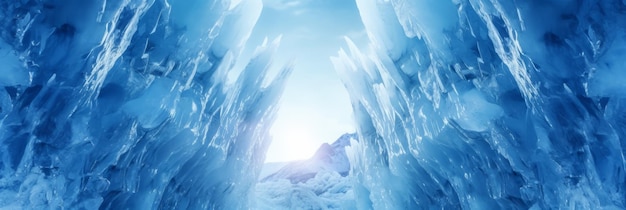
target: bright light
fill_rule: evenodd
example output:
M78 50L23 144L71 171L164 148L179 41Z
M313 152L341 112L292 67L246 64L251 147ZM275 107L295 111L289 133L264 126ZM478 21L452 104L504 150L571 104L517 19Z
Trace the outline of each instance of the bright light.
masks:
M281 104L271 131L273 139L266 154L266 162L281 162L306 159L310 158L323 143L331 143L344 133L354 132L351 106L348 94L335 71L330 59L331 56L336 56L340 48L346 48L345 37L351 38L358 46L362 46L369 42L358 11L354 1L270 0L264 0L264 7L256 26L247 44L249 48L241 56L250 58L253 50L267 37L271 38L282 36L280 47L273 58L273 66L280 67L293 60L294 70L286 84L281 100Z
M319 146L319 140L313 139L315 135L311 133L310 129L311 125L307 125L303 123L292 122L288 124L278 122L273 128L271 132L273 136L272 146L273 145L277 146L271 151L272 154L267 155L270 162L288 161L308 159L312 156Z
M344 133L354 132L354 128L351 122L351 113L348 102L338 103L334 101L327 104L320 102L321 99L315 97L310 100L302 100L300 104L292 101L283 101L282 105L275 122L270 131L273 138L272 142L266 154L266 162L283 162L307 159L311 157L323 143L332 143ZM336 105L335 109L323 107L332 107Z

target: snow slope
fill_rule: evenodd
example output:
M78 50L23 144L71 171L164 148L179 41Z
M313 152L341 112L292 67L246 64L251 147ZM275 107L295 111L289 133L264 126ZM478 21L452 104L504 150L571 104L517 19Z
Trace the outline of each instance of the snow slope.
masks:
M313 178L319 171L333 171L345 176L349 175L350 164L345 151L345 147L350 146L350 141L356 141L356 134L344 134L334 142L331 144L325 143L321 145L313 156L306 160L295 161L289 162L284 166L275 172L262 178L260 182L275 181L281 179L289 179L292 183L305 182L309 179Z
M345 151L345 147L349 146L351 141L356 141L356 134L344 134L331 144L324 143L310 159L290 162L276 172L262 179L256 186L256 208L263 209L356 209L352 188L352 176L349 175L350 166Z

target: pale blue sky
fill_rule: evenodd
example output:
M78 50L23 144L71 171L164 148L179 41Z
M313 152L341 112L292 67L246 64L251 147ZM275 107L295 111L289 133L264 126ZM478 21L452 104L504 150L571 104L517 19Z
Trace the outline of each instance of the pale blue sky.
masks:
M350 37L358 44L366 43L367 37L361 22L354 0L264 0L264 9L247 45L250 49L261 43L265 37L272 39L282 34L281 46L278 51L275 63L279 66L289 60L294 60L294 71L285 88L281 103L281 107L272 130L274 138L267 154L266 162L284 161L309 158L323 142L332 142L342 134L348 132L354 132L352 112L347 93L344 87L334 70L330 57L335 56L340 48L345 46L344 36Z

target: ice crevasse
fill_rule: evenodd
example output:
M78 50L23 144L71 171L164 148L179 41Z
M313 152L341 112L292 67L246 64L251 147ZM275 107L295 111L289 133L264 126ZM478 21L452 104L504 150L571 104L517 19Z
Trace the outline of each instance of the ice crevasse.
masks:
M560 209L626 209L624 144L626 129L626 2L622 0L586 1L541 0L521 1L471 0L355 0L372 44L360 48L352 44L332 59L350 95L359 137L349 150L354 195L358 209ZM252 59L232 84L226 79L236 62L262 10L261 0L117 0L97 1L61 0L0 1L0 131L0 209L99 209L242 209L255 208L246 198L251 195L270 140L267 132L277 110L276 103L291 69L285 67L275 78L266 78L272 57L280 40L268 41L257 48Z

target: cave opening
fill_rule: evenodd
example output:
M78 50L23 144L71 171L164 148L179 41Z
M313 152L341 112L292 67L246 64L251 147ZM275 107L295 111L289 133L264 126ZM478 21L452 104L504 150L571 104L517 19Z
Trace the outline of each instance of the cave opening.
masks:
M263 0L263 9L244 51L241 56L249 59L255 47L262 44L265 39L271 40L279 37L281 42L273 61L273 65L269 75L290 64L294 69L288 80L281 98L277 117L271 129L272 141L266 155L265 163L286 162L310 158L323 143L331 143L343 134L355 132L351 106L348 94L333 67L330 57L335 56L340 48L345 47L345 37L349 38L358 44L367 44L367 36L360 17L356 4L353 0L330 1L292 0Z
M365 45L368 40L356 3L352 0L329 1L297 0L264 0L264 7L248 41L243 56L249 56L253 48L278 36L281 42L273 61L273 66L270 70L270 75L287 65L291 65L293 71L286 83L274 123L270 131L272 140L265 157L265 161L258 176L258 181L256 185L254 202L258 208L270 209L276 206L283 206L271 195L284 194L285 198L299 190L303 192L314 192L317 181L331 179L329 186L343 186L348 189L350 165L344 148L356 136L351 101L346 89L336 72L330 57L336 56L341 48L346 48L346 37L358 45ZM347 192L335 194L345 196L339 200L353 200L352 192ZM303 196L300 200L304 203L316 201L318 197Z

